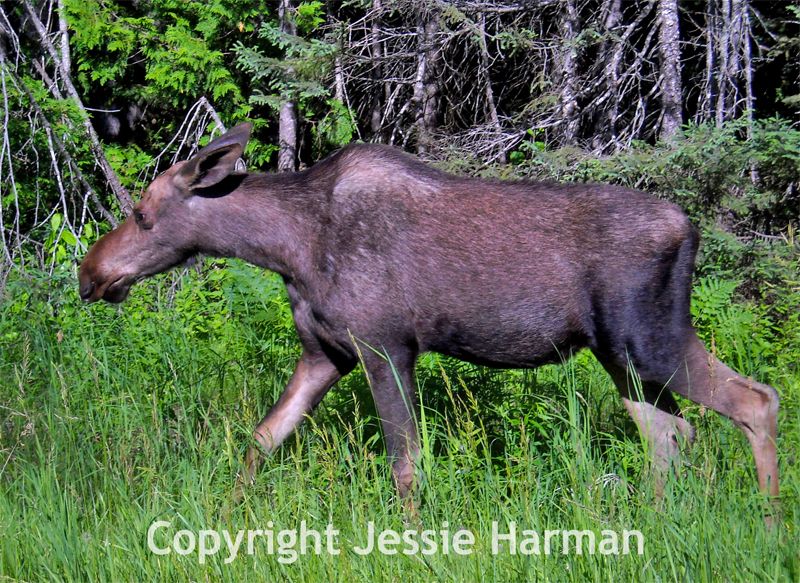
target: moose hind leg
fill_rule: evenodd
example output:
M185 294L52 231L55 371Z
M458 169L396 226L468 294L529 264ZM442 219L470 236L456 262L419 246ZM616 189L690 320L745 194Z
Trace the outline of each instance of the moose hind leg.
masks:
M734 371L718 360L706 350L699 338L693 334L688 346L686 357L686 370L679 373L669 387L675 392L695 402L703 405L729 418L745 433L752 447L757 472L759 489L777 500L779 493L777 452L777 418L779 407L779 395L773 387L757 382Z
M690 446L695 440L695 429L681 416L679 407L669 390L655 383L643 382L637 385L631 370L600 358L601 362L615 383L627 410L635 422L640 433L646 440L651 460L657 495L662 497L667 478L686 447Z
M663 408L645 401L636 401L623 396L622 399L629 413L634 420L641 434L646 437L653 465L653 472L656 483L656 492L658 496L662 496L667 478L681 457L683 450L694 442L695 436L695 429L684 419L678 414L672 414ZM669 400L674 401L672 395L666 394Z

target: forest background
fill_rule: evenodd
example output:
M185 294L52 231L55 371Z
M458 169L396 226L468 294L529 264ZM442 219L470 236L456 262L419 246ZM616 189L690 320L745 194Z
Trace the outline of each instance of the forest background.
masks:
M284 386L299 353L287 301L278 279L237 261L211 260L138 286L122 307L79 304L75 268L88 247L129 213L133 202L153 177L238 122L252 120L256 130L244 158L251 169L280 172L303 169L353 140L399 146L448 171L476 176L624 184L679 203L703 232L692 307L695 324L709 347L736 369L775 386L782 395L779 444L784 518L777 533L765 531L747 441L727 422L683 401L684 413L699 430L699 442L660 511L652 499L639 437L591 354L533 372L487 370L431 355L420 361L419 382L427 431L421 515L433 524L446 519L485 534L492 519L589 528L638 525L650 534L644 558L490 556L486 547L470 558L304 557L303 576L367 579L534 579L799 580L799 497L795 461L800 445L800 245L796 236L800 206L800 3L741 0L536 0L515 2L419 0L213 0L202 2L167 0L11 0L0 5L0 529L0 576L10 580L118 580L121 576L194 579L303 578L283 564L249 558L199 565L195 556L154 557L141 542L152 519L165 513L197 530L222 522L218 509L233 484L252 426ZM403 515L392 491L366 380L357 372L335 389L294 444L284 447L233 524L333 520L358 541L360 520L402 526Z

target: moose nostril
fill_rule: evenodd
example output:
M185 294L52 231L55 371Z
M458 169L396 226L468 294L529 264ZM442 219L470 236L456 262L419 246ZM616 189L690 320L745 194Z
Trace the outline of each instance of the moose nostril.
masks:
M81 285L79 291L80 296L82 300L86 301L90 299L94 293L95 287L95 283L92 281L88 281Z

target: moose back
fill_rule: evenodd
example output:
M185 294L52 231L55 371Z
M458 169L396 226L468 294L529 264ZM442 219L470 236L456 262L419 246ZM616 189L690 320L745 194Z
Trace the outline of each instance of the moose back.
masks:
M413 374L418 355L432 351L493 367L534 367L559 360L588 347L611 376L630 414L650 443L656 474L662 478L684 444L693 441L695 431L681 416L673 392L725 415L744 431L753 449L759 488L772 497L778 497L776 430L779 401L776 390L734 372L707 352L690 323L690 290L699 235L679 207L638 191L614 186L472 179L447 174L391 147L352 144L303 172L288 174L237 173L234 169L250 135L251 123L233 127L186 162L179 162L154 180L127 220L92 246L79 268L80 296L86 301L122 302L135 282L178 265L196 254L239 258L280 274L285 282L303 353L286 389L253 433L265 451L272 451L303 421L336 382L362 359L379 413L400 496L412 489L418 445ZM247 479L252 479L263 457L253 448L246 457Z

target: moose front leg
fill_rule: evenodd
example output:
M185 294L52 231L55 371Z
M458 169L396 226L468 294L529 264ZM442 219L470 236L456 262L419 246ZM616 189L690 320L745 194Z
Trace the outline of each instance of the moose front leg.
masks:
M391 460L393 476L400 498L405 500L409 512L414 514L414 503L411 496L414 486L416 462L420 451L416 420L416 401L414 387L414 368L417 354L406 349L386 352L386 356L373 353L368 355L369 349L363 355L366 372L381 423L386 443L387 456Z
M236 493L236 499L240 500L243 494L242 485L251 483L263 460L262 452L271 453L301 424L306 415L310 414L332 386L345 374L325 355L304 350L299 362L288 384L275 404L254 430L253 437L260 444L261 449L253 447L248 451L245 461L245 471Z

